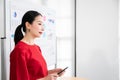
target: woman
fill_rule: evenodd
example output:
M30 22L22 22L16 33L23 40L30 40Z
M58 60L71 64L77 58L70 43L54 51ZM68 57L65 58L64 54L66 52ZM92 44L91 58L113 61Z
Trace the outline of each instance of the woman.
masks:
M22 19L22 23L16 28L14 39L15 44L15 48L13 50L10 55L10 80L56 80L58 76L61 76L61 73L60 75L56 74L63 69L56 68L58 69L48 70L47 67L46 63L42 55L41 50L34 42L34 39L38 37L40 37L44 30L43 26L43 22L42 15L39 13L35 11L29 11L25 13ZM26 33L23 36L22 32Z

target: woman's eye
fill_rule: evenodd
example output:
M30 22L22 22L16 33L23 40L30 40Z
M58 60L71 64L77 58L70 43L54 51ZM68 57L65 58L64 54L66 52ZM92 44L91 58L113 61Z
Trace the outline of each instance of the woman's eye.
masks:
M40 22L38 25L42 25Z

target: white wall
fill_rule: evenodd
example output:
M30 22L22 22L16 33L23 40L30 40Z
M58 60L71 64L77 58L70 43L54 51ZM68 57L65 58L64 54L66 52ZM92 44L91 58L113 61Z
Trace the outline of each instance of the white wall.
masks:
M118 55L118 0L77 0L77 21L76 34L77 52L77 76L82 77L88 78L90 80L119 80L119 74Z

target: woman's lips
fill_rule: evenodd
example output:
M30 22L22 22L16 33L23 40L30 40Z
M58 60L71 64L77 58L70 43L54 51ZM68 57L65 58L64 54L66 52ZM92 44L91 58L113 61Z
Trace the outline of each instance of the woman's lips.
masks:
M41 34L44 32L39 32Z

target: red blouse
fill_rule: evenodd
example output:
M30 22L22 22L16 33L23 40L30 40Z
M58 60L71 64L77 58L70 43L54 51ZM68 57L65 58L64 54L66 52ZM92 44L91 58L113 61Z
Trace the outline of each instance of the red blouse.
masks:
M43 77L47 75L48 73L47 66L45 61L42 55L40 48L36 45L29 45L21 41L15 46L15 47L13 51L11 52L10 57L10 80L35 80Z

